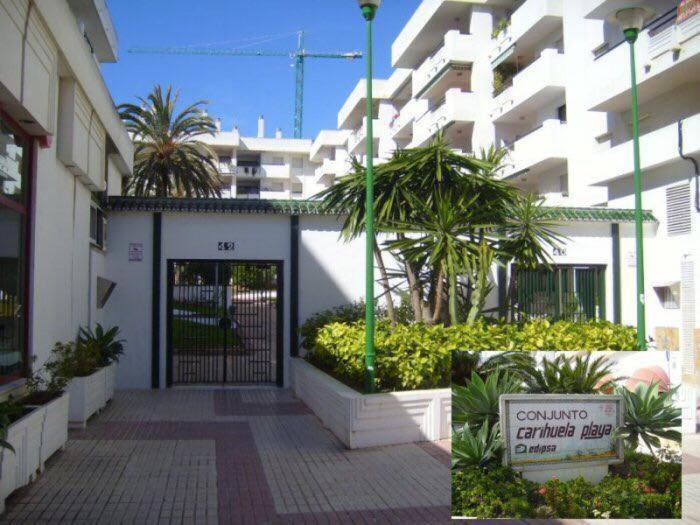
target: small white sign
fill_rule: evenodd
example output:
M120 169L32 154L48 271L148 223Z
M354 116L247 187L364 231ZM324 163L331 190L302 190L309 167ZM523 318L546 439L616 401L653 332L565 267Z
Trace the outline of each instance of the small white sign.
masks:
M500 423L506 446L504 463L520 470L550 468L554 465L564 466L570 464L574 467L583 464L620 463L623 459L623 444L621 439L613 439L613 432L624 423L623 396L611 395L512 394L500 396Z
M634 250L628 250L626 256L626 263L628 267L636 267L636 251Z
M128 249L129 261L143 261L143 243L130 243Z

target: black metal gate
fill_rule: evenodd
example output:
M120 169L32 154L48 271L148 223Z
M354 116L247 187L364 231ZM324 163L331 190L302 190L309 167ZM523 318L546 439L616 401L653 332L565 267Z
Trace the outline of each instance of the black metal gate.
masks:
M169 260L168 271L168 384L252 384L271 383L282 384L282 266L281 262L251 261Z
M515 275L515 289L511 306L514 318L521 319L540 317L580 321L605 318L605 267L594 265L581 266L571 265L555 265L549 268L542 267L532 270L513 268Z

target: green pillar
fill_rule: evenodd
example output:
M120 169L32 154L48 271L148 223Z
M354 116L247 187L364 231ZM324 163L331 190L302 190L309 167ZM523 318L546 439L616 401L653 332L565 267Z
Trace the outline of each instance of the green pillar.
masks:
M624 32L625 38L629 44L630 54L632 102L632 113L634 160L635 223L636 251L637 312L637 321L638 343L641 350L646 348L645 298L644 270L643 225L642 196L642 180L640 156L639 121L639 115L636 68L635 44L639 34L639 29L626 29Z
M377 6L370 4L362 5L363 15L366 21L367 41L367 51L366 124L367 128L366 147L367 164L366 175L365 227L366 231L366 290L365 294L366 300L365 363L365 393L371 393L375 392L375 381L376 375L374 338L375 326L374 289L374 240L375 236L374 219L373 140L373 94L372 90L373 72L372 37L372 22L376 13Z

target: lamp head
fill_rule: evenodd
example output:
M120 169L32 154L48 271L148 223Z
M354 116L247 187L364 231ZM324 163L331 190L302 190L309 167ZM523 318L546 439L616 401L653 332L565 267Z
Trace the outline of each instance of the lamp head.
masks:
M374 19L376 12L381 4L381 0L358 0L359 5L366 20L370 21Z
M639 33L647 22L654 16L654 11L649 7L642 5L636 5L619 9L610 15L609 20L620 28L624 34L627 41L632 43L636 40Z

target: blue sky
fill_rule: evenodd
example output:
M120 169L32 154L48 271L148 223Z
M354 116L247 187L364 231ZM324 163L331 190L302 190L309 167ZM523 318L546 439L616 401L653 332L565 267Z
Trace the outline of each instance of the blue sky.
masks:
M107 0L119 40L120 62L101 66L116 104L132 100L137 96L145 96L156 83L180 88L180 99L183 103L201 99L209 100L208 110L211 115L222 118L225 131L237 124L243 134L255 134L258 114L265 114L268 136L279 126L287 138L293 134L294 72L291 59L266 57L175 56L128 54L129 47L205 46L215 48L237 48L243 46L250 49L293 50L296 46L295 30L306 31L306 48L311 51L365 51L364 23L356 0L308 0L301 2L293 0ZM335 129L338 110L358 80L364 77L365 65L363 60L306 59L304 136L314 138L320 129ZM384 0L375 23L375 77L382 78L391 74L390 46L421 0ZM250 43L278 35L288 35L256 45Z

